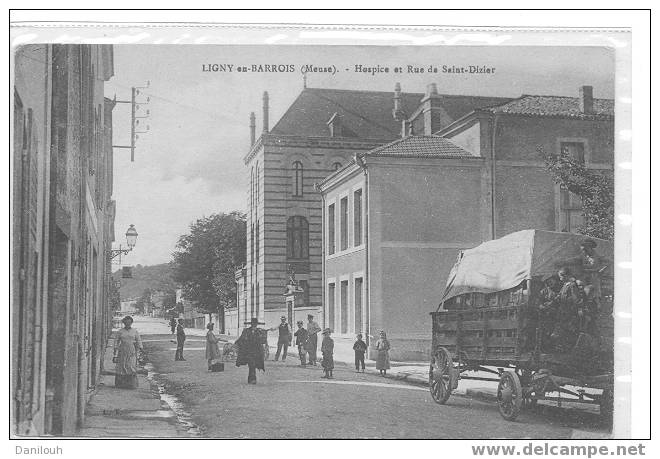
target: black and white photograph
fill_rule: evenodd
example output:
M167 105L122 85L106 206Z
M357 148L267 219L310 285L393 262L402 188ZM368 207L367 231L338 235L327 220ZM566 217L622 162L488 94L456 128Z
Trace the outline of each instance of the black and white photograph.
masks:
M621 90L621 46L564 44L559 40L483 44L476 40L434 45L318 44L281 44L275 29L271 43L231 43L80 39L72 28L70 38L13 40L10 56L10 344L9 438L180 439L631 439L631 388L618 376L630 374L631 348L617 345L630 333L630 272L622 273L617 262L630 259L631 233L619 231L618 205L631 201L630 179L620 181L616 165L630 160L630 150L620 151L619 132L630 123L630 101ZM629 43L629 30L610 31ZM11 32L17 38L25 32L17 23Z

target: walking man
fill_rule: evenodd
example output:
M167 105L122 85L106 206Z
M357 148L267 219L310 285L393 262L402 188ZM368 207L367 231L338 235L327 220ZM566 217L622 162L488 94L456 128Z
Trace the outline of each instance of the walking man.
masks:
M281 316L281 323L278 327L274 327L268 330L273 331L278 330L278 340L277 349L275 357L275 361L279 361L278 360L283 348L282 361L284 362L287 356L288 348L291 344L292 338L291 330L285 316Z
M238 354L236 362L236 366L248 365L249 370L248 377L248 384L256 384L257 380L256 373L256 368L265 371L264 360L264 350L263 346L265 330L258 328L259 323L257 318L252 318L249 323L250 327L244 329L240 337L235 343L238 347Z
M309 365L316 365L317 357L318 334L321 330L318 324L314 321L314 317L311 313L307 315L308 321L307 327L308 337L307 343L306 350L309 355Z
M183 354L184 343L186 339L186 336L183 323L183 319L178 319L178 324L176 330L177 348L175 354L175 361L185 361Z

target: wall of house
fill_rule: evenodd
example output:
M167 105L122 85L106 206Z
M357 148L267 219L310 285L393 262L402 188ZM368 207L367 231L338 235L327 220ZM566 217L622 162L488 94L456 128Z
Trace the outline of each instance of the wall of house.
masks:
M483 161L477 158L464 160L446 159L424 159L394 160L390 158L369 159L369 279L370 335L377 337L380 330L386 330L393 347L391 354L393 359L412 360L427 359L431 339L429 312L436 310L450 270L460 249L473 247L481 242L481 210L480 201Z
M538 148L549 154L557 154L563 141L585 143L585 164L589 167L597 169L608 169L612 167L614 156L614 126L612 121L579 120L573 119L508 116L498 116L495 142L496 160L494 179L495 183L495 217L497 238L512 232L530 228L562 231L557 217L558 189L553 178L546 168Z
M323 320L324 326L332 329L334 337L353 337L358 333L367 334L368 312L366 297L366 197L365 178L362 170L358 169L347 180L342 180L341 185L328 191L325 198L325 271ZM341 241L340 214L341 202L343 198L347 199L347 241L346 248L342 250ZM328 229L329 225L328 209L333 203L335 209L334 254L329 253ZM356 238L355 223L355 193L358 189L362 191L361 206L361 233ZM345 282L347 291L343 308L342 306L341 282ZM362 279L361 292L358 294L356 279ZM334 296L330 298L332 294L328 284L334 284ZM355 306L359 300L361 305L361 311ZM332 303L334 311L329 311Z
M324 139L323 146L313 139L303 138L293 142L270 136L263 147L247 162L248 181L252 169L259 163L260 170L258 186L259 192L258 203L248 191L248 218L247 285L248 309L252 303L252 286L259 283L259 303L258 316L269 327L279 324L281 315L285 314L286 306L283 295L288 279L288 269L290 265L294 267L296 280L306 282L309 289L309 303L304 310L320 318L322 310L322 208L321 197L313 185L320 182L334 171L333 163L347 164L356 152L371 148L376 145L344 140L334 142L330 139ZM287 219L294 216L301 216L307 219L309 226L309 261L287 259ZM293 196L293 161L300 161L303 165L303 196ZM259 220L259 264L251 258L251 226Z
M17 49L15 83L17 96L39 106L27 107L32 140L26 161L15 142L14 173L22 187L14 189L14 202L20 203L27 212L22 211L13 232L17 242L30 251L30 260L38 260L39 269L28 269L23 276L32 285L38 285L38 290L28 289L30 295L14 297L12 306L17 344L15 361L19 375L14 379L14 390L20 392L26 402L15 414L15 431L25 434L72 434L84 417L84 406L101 372L100 360L105 346L106 327L109 323L105 291L108 279L105 252L111 233L113 210L107 216L106 209L112 188L108 185L107 156L113 153L107 149L103 84L112 72L111 52L98 45L43 45ZM20 274L25 260L13 259L14 266ZM38 250L29 249L29 241L35 242L39 237ZM24 366L28 359L32 361L28 372Z

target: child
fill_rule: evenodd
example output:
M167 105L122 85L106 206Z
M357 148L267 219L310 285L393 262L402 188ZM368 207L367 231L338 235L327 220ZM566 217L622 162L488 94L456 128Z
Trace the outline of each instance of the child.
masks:
M361 365L363 374L365 371L365 362L364 358L367 347L366 343L362 339L362 334L357 334L356 340L354 344L353 348L355 355L355 364L356 372L360 373L360 363Z
M324 376L321 378L331 379L333 378L332 373L334 366L333 354L334 346L334 342L330 336L331 331L328 327L322 332L323 338L321 347L322 357L323 357L322 366L324 370Z
M386 376L386 372L390 367L390 360L389 356L390 344L388 340L384 331L380 331L380 339L378 340L376 345L377 355L376 367L379 371L381 376Z

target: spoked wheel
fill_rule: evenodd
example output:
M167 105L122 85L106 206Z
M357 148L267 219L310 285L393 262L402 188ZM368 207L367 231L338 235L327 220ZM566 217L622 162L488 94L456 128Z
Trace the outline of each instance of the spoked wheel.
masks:
M453 366L451 355L446 349L441 347L437 349L431 359L429 371L429 386L432 397L435 402L439 404L445 404L449 398L452 390L451 383L451 370Z
M504 371L500 379L497 392L497 398L500 413L504 419L511 421L515 420L519 414L523 403L523 392L521 383L517 374L513 371Z

